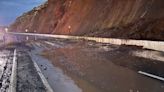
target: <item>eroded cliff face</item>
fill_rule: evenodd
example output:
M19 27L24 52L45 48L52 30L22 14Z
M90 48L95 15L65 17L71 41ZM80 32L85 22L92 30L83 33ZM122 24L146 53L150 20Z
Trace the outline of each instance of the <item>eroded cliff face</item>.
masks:
M49 0L43 5L39 7L35 8L31 11L21 16L11 25L11 29L15 31L21 32L25 30L25 29L29 29L30 32L34 32L35 30L39 33L63 34L71 35L75 35L98 36L103 37L126 38L140 39L157 40L164 40L164 0Z

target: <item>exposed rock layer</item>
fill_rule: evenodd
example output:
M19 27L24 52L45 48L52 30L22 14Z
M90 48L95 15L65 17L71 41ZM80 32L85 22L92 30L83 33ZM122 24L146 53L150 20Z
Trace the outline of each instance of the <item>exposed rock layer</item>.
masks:
M43 5L39 7L35 8L31 11L25 14L18 18L17 19L11 26L12 30L18 31L21 32L25 30L25 29L29 29L30 32L34 32L35 30L39 33L63 34L76 35L99 36L103 37L126 38L140 39L155 40L164 40L164 0L49 0Z

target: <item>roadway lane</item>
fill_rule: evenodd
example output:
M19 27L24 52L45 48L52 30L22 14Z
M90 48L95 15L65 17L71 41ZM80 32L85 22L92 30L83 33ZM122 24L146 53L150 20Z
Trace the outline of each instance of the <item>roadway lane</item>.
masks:
M28 51L31 50L31 49L22 42L23 43L15 43L7 44L0 48L0 75L1 73L0 82L0 92L51 92L46 90L48 89L42 84L44 84L38 73L35 66L34 67L33 60L32 62L30 55L29 57Z
M50 85L54 90L56 92L95 92L163 92L164 88L164 82L139 74L138 71L142 71L150 73L159 76L164 77L164 59L163 61L164 53L157 51L142 49L141 47L131 46L126 46L122 45L122 46L107 44L97 43L89 41L79 40L54 39L43 38L45 39L40 39L36 41L30 41L32 40L26 41L25 45L34 49L30 49L30 53L32 54L31 58L34 59L41 69L44 75L47 79Z
M53 64L53 67L56 67L62 70L69 78L68 80L73 80L78 87L84 92L163 92L164 88L164 83L161 81L148 77L142 75L138 73L138 71L142 71L157 75L163 77L164 75L164 67L163 58L162 60L164 53L162 52L155 51L149 50L145 50L140 47L130 46L121 46L108 44L104 44L80 40L82 41L72 40L61 40L63 39L53 40L51 38L51 42L50 40L44 40L37 42L32 42L33 46L34 44L36 48L42 48L42 52L37 53L43 58L43 57L48 59L45 61ZM54 79L58 77L51 77L55 75L52 70L51 72L47 68L45 71L43 67L43 69L42 69L45 73L44 73L48 80L49 81L51 81L52 86L54 86L59 87L57 79ZM143 52L147 52L151 53L152 56L156 56L155 58L151 57L142 57L137 54ZM40 66L44 67L43 63L37 62ZM65 90L69 89L70 88L66 86L62 86L66 89ZM50 72L51 73L49 74L47 73L47 76L45 72ZM59 90L55 91L56 92L60 92L60 87ZM55 83L55 85L52 84ZM64 92L66 91L61 91Z

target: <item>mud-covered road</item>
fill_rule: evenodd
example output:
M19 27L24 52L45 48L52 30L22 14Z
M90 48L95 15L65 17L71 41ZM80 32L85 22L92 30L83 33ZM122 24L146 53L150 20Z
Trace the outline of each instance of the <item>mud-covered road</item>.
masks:
M164 84L162 81L145 76L138 73L138 71L142 71L159 76L164 77L164 53L162 52L155 51L143 49L141 47L131 46L123 46L125 45L120 46L108 44L104 44L92 42L82 41L72 41L67 40L63 41L51 41L45 42L46 46L49 46L49 49L45 50L42 52L42 56L43 56L49 59L55 67L58 67L63 70L65 74L72 78L78 86L80 88L81 88L83 92L163 92L164 88Z
M75 40L53 39L41 39L37 40L31 40L23 42L18 42L13 44L9 44L8 47L13 47L11 48L17 49L17 83L16 88L17 92L47 92L45 84L40 76L39 77L38 71L34 65L33 61L37 64L46 80L54 92L163 92L164 88L164 82L138 73L138 71L142 71L148 73L161 77L164 77L164 52L156 51L145 49L141 47L120 45L122 46L115 45L98 43L90 41L80 40ZM13 53L13 49L6 52L9 53Z

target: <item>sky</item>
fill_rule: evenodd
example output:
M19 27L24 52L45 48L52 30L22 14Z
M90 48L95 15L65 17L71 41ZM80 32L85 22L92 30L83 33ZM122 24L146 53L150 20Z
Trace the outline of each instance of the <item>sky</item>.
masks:
M46 1L47 0L0 0L0 26L7 26L14 22L15 19L19 16L28 11L29 11L35 7L40 5Z

